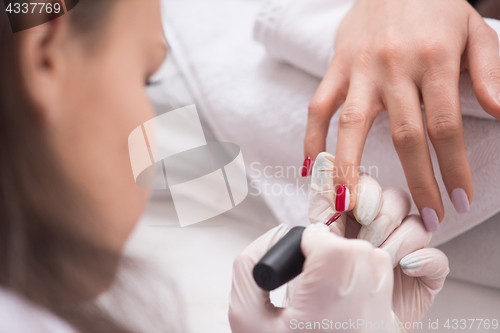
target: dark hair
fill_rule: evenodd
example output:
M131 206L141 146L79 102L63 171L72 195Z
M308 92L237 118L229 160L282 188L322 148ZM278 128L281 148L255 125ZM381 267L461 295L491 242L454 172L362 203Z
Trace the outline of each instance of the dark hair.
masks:
M68 322L81 332L128 332L91 302L103 286L108 286L114 278L121 258L119 254L100 247L84 239L78 226L84 224L97 228L99 224L85 199L66 177L55 154L49 147L48 140L35 107L27 97L21 73L20 56L20 35L12 32L2 3L0 17L0 217L0 286L7 288L46 308ZM68 15L71 29L80 37L91 36L96 40L95 31L103 26L107 15L116 1L112 0L82 0Z

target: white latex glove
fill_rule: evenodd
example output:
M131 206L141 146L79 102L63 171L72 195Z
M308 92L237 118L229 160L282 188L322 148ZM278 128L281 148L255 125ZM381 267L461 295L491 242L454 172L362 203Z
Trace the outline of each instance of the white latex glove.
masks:
M254 266L273 245L284 235L288 228L283 225L273 229L255 241L235 260L233 270L233 283L230 302L229 319L233 333L278 333L303 331L310 332L333 332L341 329L359 332L372 332L362 323L391 323L396 321L391 310L393 281L392 263L389 255L385 251L375 248L366 241L343 238L331 232L325 224L314 224L305 230L302 238L301 247L306 260L299 281L296 285L293 303L286 308L277 308L270 301L268 292L260 289L253 279L252 271ZM394 328L376 330L378 332L397 332Z
M262 257L289 229L282 225L270 231L250 245L235 261L233 269L233 284L231 294L229 317L231 327L234 333L273 333L305 331L310 332L327 332L340 331L373 332L374 328L368 324L379 325L377 332L405 332L403 327L411 325L406 331L411 333L432 303L436 294L441 288L448 271L448 262L443 253L435 249L424 249L431 237L418 216L405 217L409 211L409 196L399 189L394 188L380 189L371 178L366 178L366 191L359 194L373 197L373 192L379 193L381 206L365 210L358 210L358 217L375 218L373 222L362 220L366 226L361 227L352 214L344 214L328 228L324 223L316 223L306 229L303 235L301 247L306 259L302 273L287 286L287 308L277 308L270 301L268 292L259 288L253 278L252 272L255 265ZM311 212L317 212L322 218L312 216L311 221L328 219L335 214L334 210L323 203L332 202L332 184L326 177L324 183L312 180L322 185L311 192ZM349 234L355 237L362 229L366 235L382 235L381 248L376 248L367 241L341 237ZM316 167L328 171L328 163L321 158L334 159L331 155L318 156ZM379 214L373 214L370 209L380 210Z
M375 180L367 174L363 174L359 180L357 205L353 210L358 220L350 213L342 213L339 219L330 225L331 231L341 236L364 239L370 242L373 246L381 248L390 254L394 271L393 310L408 332L414 331L414 323L419 323L432 304L436 295L441 289L449 271L447 258L439 249L425 249L431 238L431 233L427 232L419 216L407 216L411 208L411 200L408 194L399 188L389 187L381 189ZM334 165L334 157L327 153L322 153L317 156L313 170L311 183L309 216L311 223L323 223L336 214L333 201L334 195L333 175ZM293 298L293 289L287 296ZM294 288L296 281L288 286Z

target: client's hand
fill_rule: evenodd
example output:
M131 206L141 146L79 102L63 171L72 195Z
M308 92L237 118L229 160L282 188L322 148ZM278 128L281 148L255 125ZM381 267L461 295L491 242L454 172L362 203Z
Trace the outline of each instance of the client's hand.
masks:
M441 195L435 178L426 137L426 131L436 151L442 176L449 195L459 213L467 212L473 193L472 177L467 157L463 131L458 87L460 70L468 70L471 75L475 93L485 111L500 120L500 65L498 36L484 21L482 17L464 0L357 0L338 28L335 44L335 54L329 69L310 104L305 143L305 155L312 158L326 149L325 145L330 119L339 107L344 104L339 120L335 185L345 185L351 194L339 186L339 202L346 204L336 208L343 211L353 209L357 199L354 189L358 181L358 170L367 135L377 114L388 110L393 141L402 164L413 199L429 231L436 231L444 215ZM421 112L421 104L425 104L425 120Z
M360 178L358 186L358 205L354 209L355 217L353 213L342 213L340 217L330 225L330 230L340 236L355 237L369 241L373 246L379 247L389 253L394 269L394 286L392 308L397 317L409 332L418 327L418 323L423 317L432 304L436 295L441 289L449 271L447 257L439 250L425 248L430 240L431 235L425 228L419 216L408 216L411 206L411 200L407 193L400 189L393 187L388 187L381 189L377 182L365 173ZM321 152L316 159L311 181L309 217L312 223L324 223L337 213L332 201L334 190L333 175L335 158L330 154ZM293 298L293 290L289 296Z

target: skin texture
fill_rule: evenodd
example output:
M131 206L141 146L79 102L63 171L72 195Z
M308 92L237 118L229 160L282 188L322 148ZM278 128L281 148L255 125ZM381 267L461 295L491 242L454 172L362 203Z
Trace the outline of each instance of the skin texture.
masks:
M326 137L330 120L338 108L344 103L340 117L339 124L335 166L338 170L334 182L336 186L344 184L350 188L351 196L349 211L356 203L356 194L354 190L358 181L358 171L366 138L375 117L381 112L388 111L394 145L402 164L413 199L420 212L426 207L436 211L439 221L445 218L441 195L434 174L426 137L428 135L436 151L442 176L449 196L454 189L460 188L464 190L470 203L473 197L472 177L466 153L458 89L459 75L462 70L470 71L477 98L484 110L500 120L500 65L498 37L494 31L485 24L483 18L464 0L358 0L339 26L335 47L336 52L329 69L310 103L305 145L305 156L315 156L326 149ZM421 111L421 105L425 105L425 119Z
M99 228L81 226L79 231L100 245L116 251L121 249L144 209L149 192L136 186L132 174L128 152L128 136L132 130L153 116L153 110L145 92L146 80L159 68L166 55L166 45L161 24L159 0L131 0L119 1L99 33L99 39L92 35L88 41L76 35L69 26L67 15L43 25L23 32L21 49L23 74L27 87L28 94L37 108L42 126L48 134L50 144L68 177L87 198L102 222Z

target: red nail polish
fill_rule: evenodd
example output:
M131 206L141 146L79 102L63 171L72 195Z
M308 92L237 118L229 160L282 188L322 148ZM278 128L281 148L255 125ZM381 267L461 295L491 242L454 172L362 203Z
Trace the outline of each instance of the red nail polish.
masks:
M343 212L347 210L349 208L350 202L350 194L349 190L346 186L342 184L337 187L336 193L335 210L339 212Z
M301 175L302 177L306 177L309 175L311 168L312 161L310 157L308 156L306 157L305 157L302 168Z
M327 226L329 226L334 222L340 218L341 214L339 213L335 213L326 223Z

